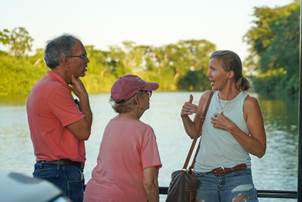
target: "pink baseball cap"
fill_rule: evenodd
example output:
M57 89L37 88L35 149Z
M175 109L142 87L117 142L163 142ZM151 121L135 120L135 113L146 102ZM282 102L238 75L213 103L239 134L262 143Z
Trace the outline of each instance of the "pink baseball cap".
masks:
M135 75L129 75L131 74L120 77L115 83L114 83L111 89L111 97L115 102L119 102L123 100L126 100L130 98L140 91L151 91L156 90L159 86L159 84L155 82L147 82L143 80L139 77Z

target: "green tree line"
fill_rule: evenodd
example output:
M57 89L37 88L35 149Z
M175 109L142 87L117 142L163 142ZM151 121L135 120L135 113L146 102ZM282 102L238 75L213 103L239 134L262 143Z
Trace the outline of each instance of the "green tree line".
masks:
M122 75L130 73L139 75L146 80L156 81L160 83L160 90L166 91L187 90L203 90L209 88L209 83L207 78L208 56L217 48L214 44L206 40L185 40L175 43L157 47L154 46L140 45L130 41L125 41L119 46L112 46L107 50L99 50L91 45L86 46L87 53L90 61L88 65L87 75L82 79L90 93L107 92L109 91L114 81ZM37 49L33 55L28 55L33 40L25 28L19 27L12 30L4 30L0 32L0 43L3 47L0 53L0 71L2 79L0 81L0 96L13 95L27 95L34 84L38 80L47 72L47 68L43 60L43 49ZM20 39L16 40L12 40L16 34Z
M284 96L297 97L299 86L299 35L300 1L295 0L295 1L285 6L273 8L265 7L255 8L254 13L255 19L254 24L248 31L244 37L245 41L250 45L249 51L250 55L245 61L245 65L255 74L252 78L253 84L256 92L268 96Z
M118 46L112 46L107 50L100 50L91 45L86 46L89 62L87 74L83 79L89 93L108 92L116 79L122 75L129 73L136 74L147 80L160 82L160 90L167 91L187 90L202 91L210 88L207 76L208 60L211 53L216 50L216 45L208 40L184 40L162 46L142 45L127 40ZM254 12L255 20L253 26L249 29L244 37L245 42L250 46L249 55L243 64L247 67L254 87L257 93L268 95L287 94L295 97L298 92L298 80L299 28L299 2L295 1L287 6L273 8L265 7L256 7ZM0 31L0 97L17 95L26 96L30 91L33 85L48 71L43 59L43 49L38 49L32 52L33 39L24 27L18 27L11 30L5 29Z

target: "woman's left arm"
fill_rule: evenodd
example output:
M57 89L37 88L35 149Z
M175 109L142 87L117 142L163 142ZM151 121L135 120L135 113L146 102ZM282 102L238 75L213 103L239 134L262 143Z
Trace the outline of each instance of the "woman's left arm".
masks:
M263 118L259 104L256 98L249 96L248 96L245 101L244 106L244 113L249 131L249 136L247 136L251 138L251 141L247 141L244 145L242 144L243 147L250 153L260 158L265 154L266 148L266 135L264 127L264 123Z
M159 202L159 196L158 179L158 168L154 167L149 167L144 169L143 183L144 187L147 197L147 201L150 202Z
M213 127L222 129L230 132L233 136L238 142L247 152L252 154L260 158L265 154L266 148L266 136L265 132L263 119L261 111L258 102L254 97L248 96L245 101L243 109L244 115L247 125L250 134L245 134L241 129L228 118L222 114L220 114L212 118Z

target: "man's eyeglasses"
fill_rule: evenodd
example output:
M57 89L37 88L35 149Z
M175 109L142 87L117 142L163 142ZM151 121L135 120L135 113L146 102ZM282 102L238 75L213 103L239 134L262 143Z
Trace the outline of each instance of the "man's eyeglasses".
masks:
M83 60L88 60L88 58L86 54L81 54L83 55L71 55L66 57L72 57L70 58L74 57L77 57L82 59Z

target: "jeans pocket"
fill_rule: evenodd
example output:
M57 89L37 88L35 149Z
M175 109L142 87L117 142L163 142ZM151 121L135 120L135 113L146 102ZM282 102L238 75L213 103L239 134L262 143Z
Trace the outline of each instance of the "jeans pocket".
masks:
M68 181L68 196L72 201L73 202L82 202L83 200L84 186L83 182L74 182Z
M80 182L84 181L84 176L82 170L80 168L73 166L69 166L65 168L66 170L66 176L69 182Z
M57 167L55 166L49 166L43 165L45 166L35 166L35 169L33 175L35 177L44 179L53 178L58 178L59 176L59 171Z
M74 202L80 202L83 200L84 184L84 177L83 173L80 168L79 168L72 166L68 166L68 169L66 166L66 175L68 183L68 195L71 199Z

